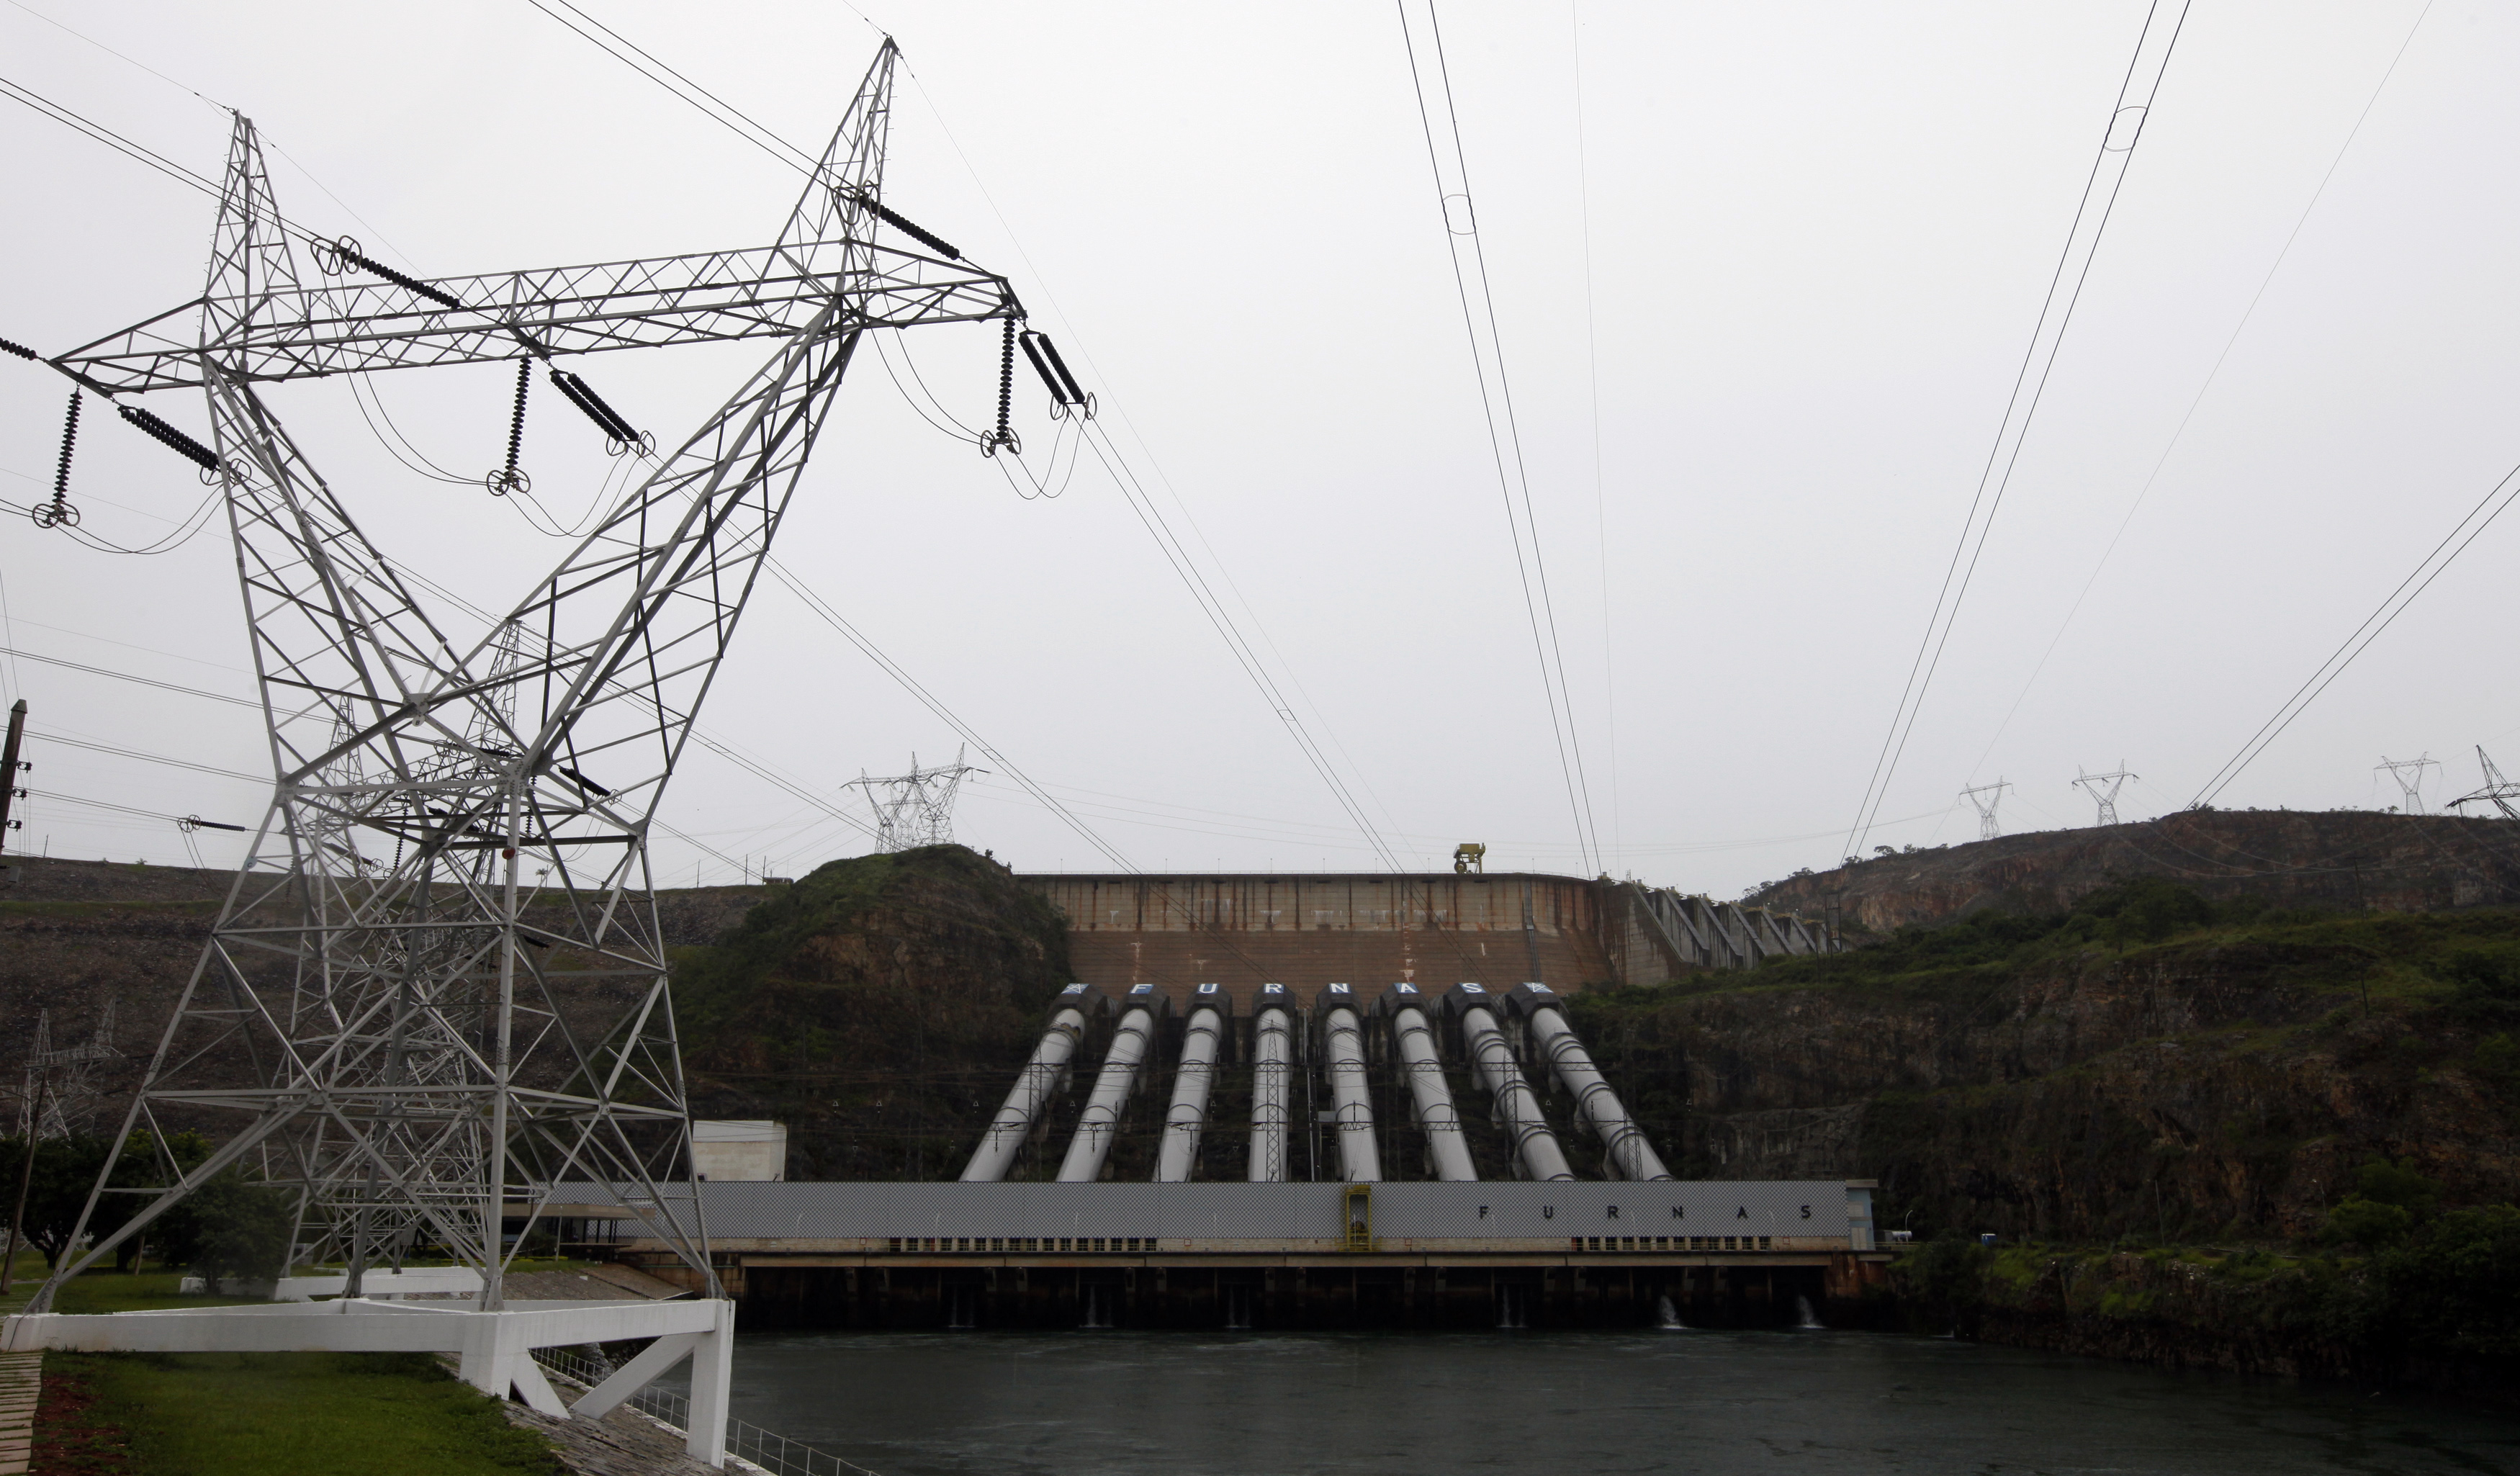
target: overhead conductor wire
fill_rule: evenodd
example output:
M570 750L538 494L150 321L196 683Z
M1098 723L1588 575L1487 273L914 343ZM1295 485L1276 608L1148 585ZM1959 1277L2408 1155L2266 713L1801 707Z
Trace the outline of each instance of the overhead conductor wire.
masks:
M1565 786L1587 869L1598 867L1599 848L1530 489L1467 174L1466 163L1433 0L1420 0L1445 133L1451 139L1454 174L1448 178L1437 137L1436 109L1430 109L1413 18L1413 0L1396 0L1465 327L1470 338L1481 399Z
M2235 754L2201 786L2187 808L2209 804L2293 722L2462 553L2520 497L2520 467L2513 467L2312 674Z
M1126 401L1107 401L1102 408L1127 428L1143 462L1169 497L1220 578L1298 696L1320 721L1328 745L1346 765L1355 785L1395 832L1398 825L1337 734L1322 716L1321 709L1252 605L1163 468L1150 443L1129 416ZM1075 333L1047 279L1023 246L1022 241L917 70L905 58L902 67L939 130L1007 235L1008 243L1039 286L1042 300L1052 315L1067 326L1069 347L1099 380L1109 380L1094 362L1089 346ZM1379 831L1369 823L1361 829L1377 854L1386 850ZM1327 773L1324 781L1335 793L1346 786L1346 782ZM1102 431L1114 457L1119 455L1116 441L1106 431Z
M1094 449L1187 587L1332 793L1390 870L1406 870L1277 685L1275 680L1109 436L1090 421L1079 433L1084 443ZM526 2L772 156L811 174L815 161L767 128L564 0L554 2L603 34L598 36L541 0ZM1035 796L1120 867L1129 864L1043 790ZM782 580L855 642L860 639L790 573ZM860 647L942 716L947 712L886 658L863 642ZM1003 765L1010 761L949 716L966 738ZM1036 492L1048 495L1049 480L1035 479Z
M1907 681L1845 843L1845 854L1857 856L1887 794L2005 493L2151 105L2182 29L2189 0L2154 0L2125 76L2039 317Z
M2204 379L2053 636L1971 771L1973 777L1982 767L2047 667L2183 436L2300 236L2431 9L2427 0L2380 77Z
M1578 163L1577 177L1582 228L1587 337L1588 389L1597 529L1597 548L1601 607L1604 718L1612 815L1611 852L1616 865L1625 865L1619 781L1618 730L1615 701L1616 675L1610 567L1606 527L1606 499L1601 445L1598 338L1589 192L1589 155L1584 103L1580 0L1569 0L1570 41Z

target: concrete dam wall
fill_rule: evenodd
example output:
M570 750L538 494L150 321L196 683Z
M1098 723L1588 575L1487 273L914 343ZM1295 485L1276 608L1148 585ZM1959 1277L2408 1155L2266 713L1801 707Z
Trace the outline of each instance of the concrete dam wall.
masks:
M1076 977L1115 990L1149 982L1181 1004L1201 981L1221 984L1239 1006L1265 982L1282 983L1306 1003L1328 981L1377 988L1388 983L1538 982L1568 992L1600 985L1651 984L1709 968L1749 966L1765 957L1831 950L1827 927L1782 911L1744 908L1630 882L1535 873L1408 873L1031 874L1018 881L1051 902L1067 920L1070 959Z

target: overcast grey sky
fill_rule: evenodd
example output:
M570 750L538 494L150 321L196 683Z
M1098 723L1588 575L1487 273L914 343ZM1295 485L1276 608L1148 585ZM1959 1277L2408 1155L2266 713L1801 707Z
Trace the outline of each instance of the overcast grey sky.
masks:
M1718 894L1839 856L2147 9L2143 3L1443 6L1455 90L1608 869ZM1984 560L1872 840L1924 845L1975 835L1957 789L2004 778L2008 829L2090 824L2075 769L2130 765L2127 819L2182 805L2513 463L2515 154L2520 10L2468 4L2195 1ZM1388 5L876 4L906 55L886 200L1013 283L1102 398L1104 418L1411 865L1485 840L1491 869L1579 867L1396 17ZM519 0L407 7L0 4L0 73L211 175L235 106L266 131L283 208L423 277L766 243L795 197L797 178ZM1370 868L1372 856L1113 487L1089 460L1057 500L1020 500L992 465L916 419L875 359L861 357L783 537L782 558L891 655L1145 870ZM2520 747L2501 640L2518 527L2497 524L2225 795L2226 805L2382 806L2372 764L2430 750L2436 798L2475 785L2474 745ZM20 107L0 113L11 212L0 335L56 353L199 291L211 202ZM246 645L223 526L160 558L110 558L12 519L0 532L10 647L247 697ZM701 726L812 788L954 753L954 735L780 588L759 594ZM504 608L562 553L504 501L411 474L380 449L343 382L311 382L268 396L384 550L476 601ZM586 9L795 142L818 149L872 56L878 33L846 6L588 0ZM255 783L36 741L23 847L180 861L172 827L53 800L56 793L251 824L267 794ZM24 660L0 660L0 688L30 700L35 730L254 775L270 767L252 711ZM678 777L665 820L784 874L864 848L850 831L704 751ZM158 538L202 499L190 468L108 417L90 417L72 483L89 530L128 544ZM503 454L511 371L492 365L378 378L375 389L417 448L469 476ZM766 353L759 344L595 357L577 366L631 416L674 440ZM66 385L40 367L0 359L0 498L31 502L48 490ZM1093 849L996 774L966 792L958 833L1025 869L1099 868ZM574 519L611 469L593 430L548 394L527 425L525 462L546 504ZM952 409L977 422L995 395L993 330L922 330L905 347ZM668 879L724 871L670 839L656 849ZM1038 453L1052 431L1027 377L1017 422ZM168 393L155 409L200 434L201 403Z

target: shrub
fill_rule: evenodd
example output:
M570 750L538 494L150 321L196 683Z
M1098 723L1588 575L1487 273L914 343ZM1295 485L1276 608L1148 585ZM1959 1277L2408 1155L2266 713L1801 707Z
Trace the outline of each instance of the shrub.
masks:
M2122 950L2131 942L2158 943L2182 930L2213 925L2217 918L2214 905L2191 889L2159 877L2139 876L2116 881L2086 896L2076 905L2075 913L2099 919L2098 936Z
M2412 1231L2416 1221L2412 1213L2403 1206L2373 1200L2358 1194L2350 1196L2328 1212L2319 1234L2324 1243L2360 1245L2373 1251L2399 1244Z
M228 1279L268 1280L277 1277L286 1267L295 1223L294 1205L289 1193L249 1182L233 1170L202 1185L182 1206L189 1211L188 1242L180 1247L191 1271L203 1277L214 1295Z
M2520 1085L2520 1044L2507 1032L2487 1037L2477 1045L2470 1061L2470 1070L2478 1078L2507 1092Z
M2359 1170L2357 1186L2360 1197L2382 1204L2406 1208L2417 1221L2428 1220L2438 1212L2442 1193L2441 1184L2423 1176L2407 1164L2378 1157Z

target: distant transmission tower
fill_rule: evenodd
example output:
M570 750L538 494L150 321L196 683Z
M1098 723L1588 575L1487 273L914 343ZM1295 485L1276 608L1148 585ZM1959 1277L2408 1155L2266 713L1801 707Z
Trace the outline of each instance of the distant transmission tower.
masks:
M2476 750L2484 781L2483 786L2468 794L2448 802L2446 808L2454 810L2469 803L2492 803L2505 819L2520 820L2520 809L2516 809L2510 800L2520 796L2520 784L2506 781L2479 744Z
M2002 791L2009 787L2008 783L2000 778L1996 784L1964 787L1960 792L1961 797L1968 799L1980 814L1980 840L1997 839L2002 833L1997 814Z
M2426 767L2439 767L2439 761L2431 760L2427 755L2408 761L2393 761L2384 756L2373 772L2387 770L2398 783L2404 796L2403 813L2416 815L2424 814L2420 792Z
M39 1140L62 1139L90 1130L103 1095L91 1078L97 1064L121 1057L113 1046L114 1003L108 1000L93 1036L85 1043L56 1049L49 1040L49 1011L40 1009L33 1044L25 1060L19 1119L19 1137Z
M864 775L844 787L863 787L877 820L879 850L886 853L954 842L950 815L963 779L971 774L988 772L964 763L964 750L959 749L955 764L922 770L914 752L912 770L904 776L875 778Z
M2078 779L2072 783L2082 788L2097 803L2096 827L2108 827L2120 824L2115 802L2125 781L2138 777L2125 770L2122 759L2119 771L2097 775L2082 774L2078 766Z

